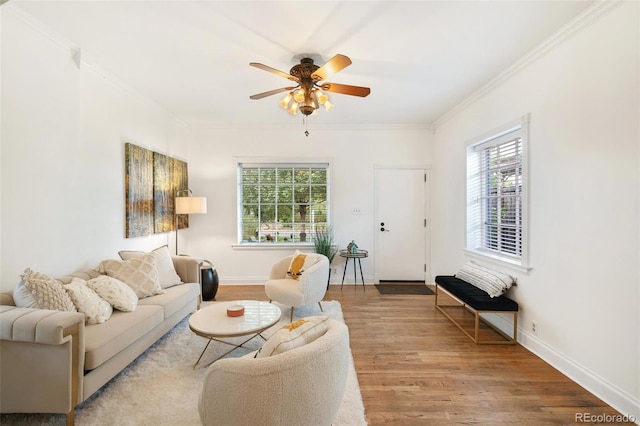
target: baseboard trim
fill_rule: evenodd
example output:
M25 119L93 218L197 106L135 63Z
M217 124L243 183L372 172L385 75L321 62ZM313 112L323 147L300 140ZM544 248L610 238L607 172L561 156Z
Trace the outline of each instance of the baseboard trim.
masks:
M639 425L640 418L640 399L634 397L585 367L579 364L538 338L527 330L519 327L518 332L518 343L531 352L542 359L554 368L611 406L622 414L627 416ZM482 317L504 332L510 333L514 325L498 314L487 314Z
M575 382L614 408L622 414L630 417L634 417L634 423L640 421L640 399L634 397L616 386L587 368L577 363L565 355L547 344L536 336L524 330L519 331L519 343L528 350L535 354Z
M224 281L219 282L221 286L228 285L263 285L268 279L268 277L256 277L252 278L240 277L224 277ZM330 285L341 285L341 276L333 280L333 275L330 281ZM345 279L344 286L354 286L354 282L347 282ZM373 285L373 283L365 278L365 285L368 286ZM362 286L362 282L360 280L357 284L358 286Z

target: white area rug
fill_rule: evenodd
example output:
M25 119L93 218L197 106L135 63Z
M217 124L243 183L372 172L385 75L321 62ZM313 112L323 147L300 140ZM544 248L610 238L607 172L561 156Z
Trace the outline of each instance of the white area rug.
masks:
M213 341L195 370L193 366L208 341L190 332L186 318L122 372L76 409L76 425L181 425L200 425L198 410L198 400L207 364L232 347ZM356 426L365 425L364 408L352 356L343 401L333 425ZM2 414L0 418L1 425L65 425L65 415L25 414ZM339 320L344 321L339 301L322 302L325 314ZM245 347L232 352L228 357L239 357L259 348L263 342L259 337L247 343ZM294 319L314 315L321 315L320 308L316 305L296 309ZM267 337L289 321L290 309L279 305L283 313L280 322L262 334ZM233 339L238 343L245 339L241 337ZM216 302L204 302L204 306ZM310 393L314 389L310 383Z

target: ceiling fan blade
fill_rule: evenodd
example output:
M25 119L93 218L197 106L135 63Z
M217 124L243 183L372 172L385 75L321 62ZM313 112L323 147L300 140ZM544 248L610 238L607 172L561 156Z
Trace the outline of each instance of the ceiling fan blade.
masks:
M299 81L298 77L292 76L292 75L276 69L265 65L260 63L251 62L249 65L258 68L275 74L293 81Z
M282 87L284 88L275 89L270 91L264 92L250 96L250 99L255 100L259 99L287 91L290 91L296 88L294 87Z
M316 70L311 76L314 80L319 81L325 80L329 76L334 74L352 64L351 59L344 55L337 54L326 63Z
M322 90L329 92L350 95L354 96L365 97L370 94L370 88L366 87L348 85L333 83L325 83L321 85Z

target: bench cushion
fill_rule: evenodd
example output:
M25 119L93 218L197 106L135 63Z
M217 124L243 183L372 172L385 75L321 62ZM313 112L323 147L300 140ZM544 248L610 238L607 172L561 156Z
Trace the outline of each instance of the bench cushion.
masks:
M436 283L447 291L461 300L471 307L479 311L518 311L518 303L504 296L494 297L489 296L486 292L454 276L441 276L435 278Z

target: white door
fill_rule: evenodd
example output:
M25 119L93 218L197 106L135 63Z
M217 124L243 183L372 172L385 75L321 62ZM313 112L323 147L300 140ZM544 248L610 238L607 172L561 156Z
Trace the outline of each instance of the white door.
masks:
M379 281L425 281L427 269L426 264L427 230L426 204L427 190L427 171L422 169L379 168L376 171L376 225L375 232L377 277Z

